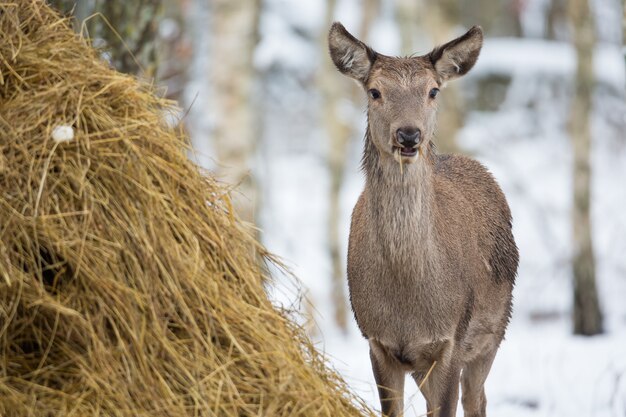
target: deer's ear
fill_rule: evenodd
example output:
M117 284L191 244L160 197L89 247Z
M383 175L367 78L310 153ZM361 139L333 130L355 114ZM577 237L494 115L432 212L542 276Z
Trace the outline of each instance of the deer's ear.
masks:
M333 61L338 70L344 74L353 78L362 83L365 83L369 75L370 70L377 55L373 50L350 34L341 23L335 22L331 27L328 38L330 54Z
M474 26L465 34L441 46L436 48L428 55L433 65L441 83L457 78L467 73L473 67L477 60L483 43L483 33L482 28L478 26Z

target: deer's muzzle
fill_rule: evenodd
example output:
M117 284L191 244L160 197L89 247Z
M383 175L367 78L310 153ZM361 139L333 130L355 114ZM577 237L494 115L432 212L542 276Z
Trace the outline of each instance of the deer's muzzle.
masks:
M397 129L395 137L397 145L398 146L394 146L400 149L400 155L410 157L417 155L417 148L421 142L421 133L420 129L416 128L408 127Z

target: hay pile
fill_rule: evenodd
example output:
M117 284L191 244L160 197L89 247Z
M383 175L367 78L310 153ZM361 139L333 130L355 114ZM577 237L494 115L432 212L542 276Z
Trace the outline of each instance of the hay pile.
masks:
M163 115L172 105L154 96L151 90L130 77L113 72L52 10L38 0L0 1L0 416L344 416L368 413L347 391L340 379L327 369L302 332L271 306L264 292L264 273L256 260L258 255L267 256L232 215L224 190L202 175L186 157L187 143L182 134L166 126ZM72 125L76 136L69 142L57 142L51 137L57 125Z

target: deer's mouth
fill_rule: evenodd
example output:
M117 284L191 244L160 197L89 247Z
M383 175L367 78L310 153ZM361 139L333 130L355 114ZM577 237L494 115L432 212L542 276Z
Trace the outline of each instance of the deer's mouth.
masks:
M408 157L413 157L417 155L418 151L417 147L406 147L394 146L393 152L399 152L401 156Z

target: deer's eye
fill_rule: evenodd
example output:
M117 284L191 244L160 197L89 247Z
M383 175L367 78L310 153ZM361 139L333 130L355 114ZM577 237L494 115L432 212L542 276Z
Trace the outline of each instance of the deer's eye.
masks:
M439 92L439 90L438 88L434 88L430 90L429 95L430 98L433 99L436 97Z
M381 94L379 90L375 89L369 89L368 92L371 98L375 100L379 99L381 98Z

